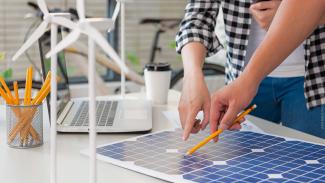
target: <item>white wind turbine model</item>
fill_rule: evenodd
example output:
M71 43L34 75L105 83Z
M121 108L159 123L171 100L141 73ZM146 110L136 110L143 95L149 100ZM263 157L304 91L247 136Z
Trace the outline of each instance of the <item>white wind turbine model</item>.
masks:
M121 58L124 63L125 63L125 0L122 0L121 3L121 14L120 18L121 22L120 21L121 27L120 25L121 30L120 31L121 35L120 42L121 42L120 46ZM123 99L125 96L125 87L126 89L125 82L125 74L122 70L121 75L121 95Z
M51 48L55 48L57 41L58 29L58 25L66 27L72 29L75 27L73 22L65 17L69 17L69 13L49 13L48 9L44 0L37 0L38 5L43 14L43 21L36 29L21 47L15 54L12 59L13 61L17 60L19 56L20 56L38 40L47 30L48 25L51 24ZM51 162L50 171L50 182L55 183L56 181L56 132L57 110L57 105L56 101L57 97L57 85L56 78L55 74L51 78L51 101L50 99L51 107L51 132L50 141L51 139L50 148L50 164ZM57 54L53 54L51 57L51 72L56 74L57 70Z
M121 58L124 63L125 63L126 57L125 40L125 27L126 23L125 6L126 2L133 2L133 0L118 0L121 2L120 25L120 45ZM125 79L125 74L122 70L121 75L121 95L123 99L125 96L126 88L125 83L126 77Z
M114 25L114 20L105 18L95 18L89 19L85 17L84 0L78 0L76 1L79 20L71 33L64 38L58 45L49 52L46 56L49 57L56 54L70 45L76 41L79 37L81 33L88 35L88 46L89 80L89 154L90 158L89 171L89 182L95 183L97 178L96 173L97 173L96 168L96 123L95 84L95 43L108 55L114 60L124 73L129 73L129 70L119 56L115 51L110 45L102 34L98 30L93 27L93 23L100 26L110 25L107 29L112 29ZM116 19L118 12L114 11L113 19ZM118 2L116 6L115 10L119 9L120 3Z

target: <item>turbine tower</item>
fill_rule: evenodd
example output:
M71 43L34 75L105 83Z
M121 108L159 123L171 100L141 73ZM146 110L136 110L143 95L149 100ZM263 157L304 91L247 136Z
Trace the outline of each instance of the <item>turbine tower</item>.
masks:
M15 54L11 60L15 61L29 48L46 32L49 24L51 28L51 48L54 48L56 46L58 33L58 25L69 28L71 29L75 27L72 21L64 17L68 16L69 18L69 13L49 13L48 9L44 0L37 0L38 6L43 14L43 20L39 26L35 30L31 35ZM51 77L51 97L50 101L51 105L51 117L50 122L51 120L50 151L50 182L55 183L56 181L57 166L56 161L57 157L56 148L56 133L57 111L57 83L55 75ZM53 54L51 57L51 73L57 73L57 54Z
M79 21L75 25L71 33L69 34L48 53L47 53L46 57L50 57L56 54L66 48L77 40L82 33L88 36L88 58L89 68L88 72L89 84L89 158L90 156L89 165L89 183L95 183L97 180L96 172L97 174L96 159L96 108L95 85L95 48L96 44L108 55L114 60L121 69L123 73L129 73L129 70L125 64L118 55L105 38L93 25L102 26L108 25L109 30L114 27L115 20L118 14L119 13L114 12L113 19L101 18L86 18L85 15L84 0L77 0L77 10L79 17ZM120 2L118 2L115 10L119 10Z

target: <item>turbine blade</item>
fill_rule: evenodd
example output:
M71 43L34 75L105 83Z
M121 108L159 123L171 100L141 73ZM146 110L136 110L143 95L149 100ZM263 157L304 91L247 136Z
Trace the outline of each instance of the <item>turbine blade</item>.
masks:
M76 29L78 26L72 21L68 19L63 17L53 16L52 18L52 22L61 26L71 29Z
M86 19L85 18L85 7L84 3L85 4L84 0L77 0L76 3L78 15L80 20Z
M120 11L121 5L120 1L119 0L116 4L115 9L113 13L112 19L115 25L115 22L118 16Z
M43 13L44 15L48 15L49 13L47 6L45 2L45 0L37 0L37 3L40 9Z
M102 50L114 60L124 73L129 73L129 70L125 64L121 59L114 49L113 49L101 33L99 32L94 28L88 24L88 25L85 26L85 30L84 31L102 48Z
M56 45L56 47L52 48L46 55L47 58L49 58L53 55L58 53L66 48L74 42L79 38L80 33L79 29L74 29L71 33L66 36L63 40Z
M48 26L48 22L44 21L35 29L35 30L30 36L27 40L15 54L12 59L13 61L17 60L19 56L25 52L28 48L42 36L46 30L47 26Z

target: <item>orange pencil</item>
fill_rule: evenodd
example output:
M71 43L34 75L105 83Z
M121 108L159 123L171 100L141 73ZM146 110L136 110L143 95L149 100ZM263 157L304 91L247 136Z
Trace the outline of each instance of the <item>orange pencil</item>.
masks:
M37 104L36 105L43 103L42 102L49 93L50 91L50 85L49 83L46 87L39 96L39 97L34 99L32 102L33 105Z
M194 153L197 150L206 144L211 140L219 135L224 131L220 129L218 130L217 131L213 133L202 141L200 142L195 146L188 151L187 151L186 155L190 155ZM253 105L243 112L233 121L232 125L234 125L236 123L240 123L241 119L248 114L257 107L255 104Z
M31 67L29 67L28 80L28 89L27 100L27 104L30 104L31 102L31 94L32 90L31 92L32 88L32 82L33 68Z
M28 114L25 116L24 117L20 123L15 126L9 135L9 138L11 142L16 136L18 132L21 132L22 133L21 138L23 141L26 141L28 136L28 133L31 133L32 136L37 142L39 139L37 132L32 128L34 127L30 126L31 124L31 120L36 111L36 109L31 109ZM37 105L41 104L45 97L49 94L50 90L50 86L51 72L48 72L47 76L45 80L44 84L41 89L37 94L35 98L29 104L33 105Z
M4 100L5 100L7 104L11 104L12 103L11 99L7 96L6 92L1 88L3 87L0 87L0 94Z
M19 98L18 87L18 83L16 80L14 83L14 88L15 100L15 104L18 105L19 105Z
M38 99L47 86L48 85L50 84L51 72L48 72L48 73L44 82L43 86L42 87L35 97L33 101Z
M30 70L31 69L27 68L25 82L25 86L24 101L24 105L27 105L27 101L28 91L28 87L29 83L28 82L29 78L29 74Z
M14 98L13 97L4 79L0 76L0 81L5 91L6 95L8 95L8 96L12 102Z

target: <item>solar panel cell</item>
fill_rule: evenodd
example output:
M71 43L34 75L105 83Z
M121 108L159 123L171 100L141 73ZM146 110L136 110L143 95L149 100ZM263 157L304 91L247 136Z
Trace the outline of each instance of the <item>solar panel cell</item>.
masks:
M130 169L171 181L176 180L172 178L175 174L185 180L208 183L217 182L305 182L325 182L325 148L324 146L298 141L289 141L284 138L250 132L234 132L228 131L222 134L218 143L209 143L191 156L184 156L185 152L191 147L207 136L210 132L205 132L191 137L188 143L181 140L182 131L178 129L174 131L165 131L140 137L135 140L116 143L97 148L97 153L107 161L120 166L127 162L134 162L134 166L123 166ZM152 172L162 173L153 175Z

